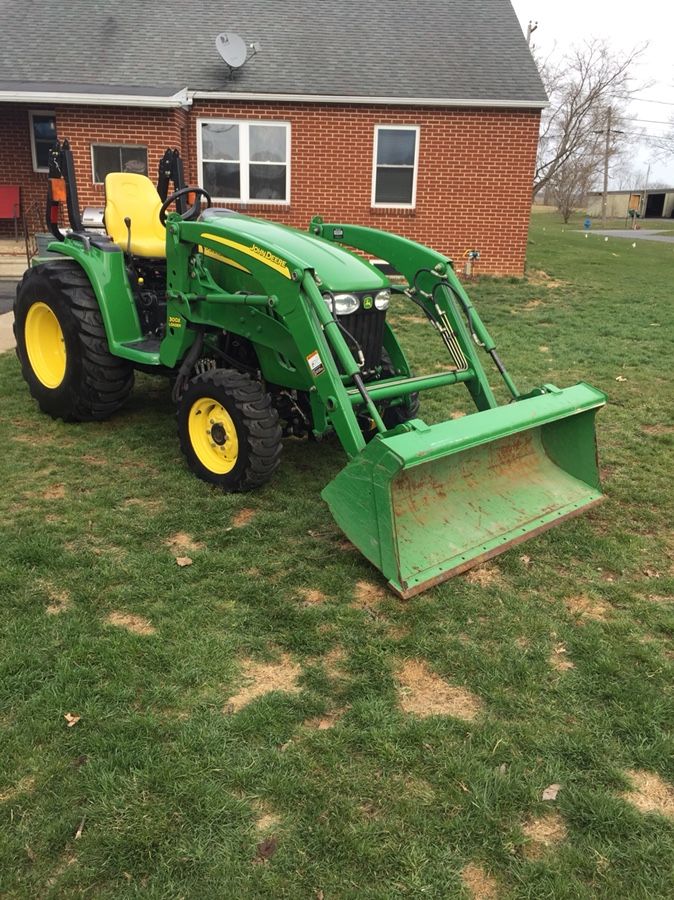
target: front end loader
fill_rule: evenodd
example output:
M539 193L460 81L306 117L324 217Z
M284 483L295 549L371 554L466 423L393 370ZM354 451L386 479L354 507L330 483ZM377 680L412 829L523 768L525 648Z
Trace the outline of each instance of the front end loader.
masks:
M170 376L177 409L179 439L189 467L201 478L228 491L250 490L269 480L279 463L283 437L337 435L347 457L346 465L321 493L339 526L402 598L408 598L584 511L602 500L597 463L594 417L607 398L585 382L563 390L547 383L521 394L498 355L494 343L446 256L403 237L356 225L328 223L316 216L307 233L213 206L205 190L180 184L170 196L160 175L160 191L143 175L115 173L106 177L105 235L85 232L79 223L71 155L66 143L53 151L48 217L57 239L48 248L62 258L30 269L18 289L15 310L17 351L28 386L45 413L68 420L102 419L120 408L131 389L134 368ZM392 303L421 308L447 364L444 371L415 376L387 316ZM419 415L420 398L429 389L460 384L470 393L476 413L428 426ZM497 405L481 359L493 362L512 399L505 405ZM402 277L389 280L367 257L385 260ZM63 203L69 208L72 231L63 234L56 223Z

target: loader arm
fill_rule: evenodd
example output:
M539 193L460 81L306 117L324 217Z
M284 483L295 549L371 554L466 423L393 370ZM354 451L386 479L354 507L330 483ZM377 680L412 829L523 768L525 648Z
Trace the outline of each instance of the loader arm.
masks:
M454 271L452 261L438 252L401 236L358 225L323 223L321 217L314 217L309 230L318 236L363 251L387 262L406 279L408 287L402 292L425 311L429 319L446 317L451 331L455 334L463 354L468 362L468 377L462 378L468 389L478 410L494 408L497 404L476 349L481 348L491 356L509 391L514 399L519 399L520 394L496 352L496 345Z
M564 390L545 384L522 396L497 354L495 344L445 256L402 237L359 226L327 223L316 217L309 228L316 236L352 247L388 262L408 280L401 293L422 308L443 340L455 367L452 372L383 382L370 390L375 398L452 383L465 382L478 411L472 416L428 426L418 419L376 438L321 492L335 518L352 542L385 574L392 589L406 599L580 513L601 501L594 423L595 414L607 401L604 394L584 382ZM480 346L491 356L515 403L498 407L477 353Z

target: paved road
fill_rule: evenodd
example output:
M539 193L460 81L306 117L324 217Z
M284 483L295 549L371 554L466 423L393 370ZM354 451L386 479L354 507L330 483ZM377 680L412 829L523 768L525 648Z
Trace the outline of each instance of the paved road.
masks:
M666 243L674 243L674 235L668 234L662 234L656 230L632 230L628 229L622 230L600 230L593 229L588 233L603 236L621 238L632 240L645 240L656 241Z
M15 295L17 278L3 278L0 278L0 353L13 349L15 345L13 333L13 320L12 307Z
M17 279L13 278L0 278L0 315L11 311L15 296Z

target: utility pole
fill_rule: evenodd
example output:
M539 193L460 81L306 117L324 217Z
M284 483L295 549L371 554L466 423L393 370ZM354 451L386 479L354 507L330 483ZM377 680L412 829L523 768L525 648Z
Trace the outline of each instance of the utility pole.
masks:
M527 31L526 39L529 46L531 43L531 35L537 30L538 26L538 22L533 22L530 20L528 24Z
M621 130L612 128L612 109L609 105L607 112L606 128L593 133L600 135L605 135L604 170L602 204L602 226L605 227L607 215L607 202L610 154L611 152L610 142L612 134L623 134Z
M604 168L603 193L602 200L602 228L606 226L607 199L609 171L609 162L610 142L611 128L612 110L610 105L607 112L606 136L605 145Z

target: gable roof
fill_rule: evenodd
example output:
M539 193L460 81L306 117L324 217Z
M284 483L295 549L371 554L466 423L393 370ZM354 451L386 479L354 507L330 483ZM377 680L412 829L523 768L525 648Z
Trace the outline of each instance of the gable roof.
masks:
M300 98L305 99L330 98L353 101L542 107L547 101L541 80L509 0L249 0L229 0L225 4L167 0L149 3L136 0L66 0L58 5L41 0L0 0L0 19L3 29L3 50L0 56L0 99L16 99L31 92L52 99L78 95L106 95L108 103L121 96L158 101L154 105L177 105L185 100L184 91L240 97ZM262 49L241 68L231 72L215 50L215 36L222 31L237 31L249 44L259 40Z

